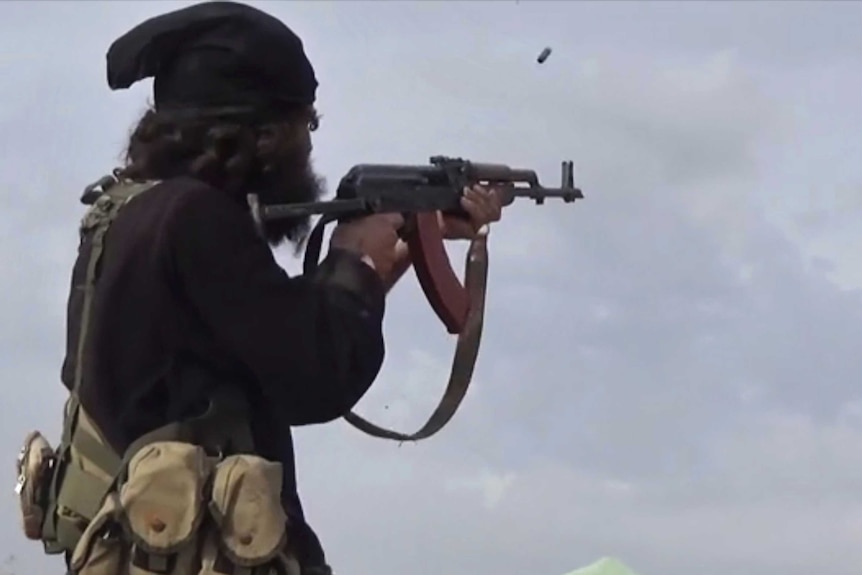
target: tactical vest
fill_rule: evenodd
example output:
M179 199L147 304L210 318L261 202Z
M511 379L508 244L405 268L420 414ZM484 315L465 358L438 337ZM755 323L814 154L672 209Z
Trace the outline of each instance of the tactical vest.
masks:
M91 206L81 222L81 257L86 257L87 266L83 285L72 287L83 290L84 296L73 387L65 407L61 443L55 451L37 430L28 436L18 460L18 485L25 536L42 541L47 554L66 553L71 575L206 575L221 573L229 575L298 574L299 566L288 551L287 518L281 504L282 465L255 456L246 401L235 389L218 389L209 399L209 407L200 416L168 424L139 438L123 454L114 452L78 401L83 374L83 359L93 299L107 232L122 208L158 182L136 183L106 177L87 189L81 201ZM89 254L84 247L89 240Z

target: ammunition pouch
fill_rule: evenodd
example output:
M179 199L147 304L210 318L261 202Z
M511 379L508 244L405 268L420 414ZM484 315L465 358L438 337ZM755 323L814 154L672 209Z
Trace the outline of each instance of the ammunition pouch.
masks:
M67 404L67 426L71 428L70 441L61 445L55 452L50 474L43 478L44 486L34 490L41 494L38 506L45 510L38 539L42 540L47 553L71 553L97 516L105 516L105 506L111 506L111 494L127 483L132 472L131 460L154 444L173 442L195 446L218 460L228 456L254 453L254 445L249 425L247 404L239 391L226 386L213 394L205 411L198 416L163 426L139 438L122 456L112 450L80 404L74 409L77 414L74 426L68 420L73 406ZM68 404L77 402L73 395Z
M124 479L110 492L82 535L71 557L70 572L76 575L217 575L299 575L299 564L288 551L287 518L280 501L282 482L281 465L253 455L239 454L224 457L210 455L203 447L183 442L161 441L144 446L130 459Z
M19 500L22 527L26 538L33 540L40 540L42 536L42 527L47 509L46 490L55 461L55 453L49 442L42 435L39 431L33 431L26 437L18 457L16 468L18 477L15 490Z

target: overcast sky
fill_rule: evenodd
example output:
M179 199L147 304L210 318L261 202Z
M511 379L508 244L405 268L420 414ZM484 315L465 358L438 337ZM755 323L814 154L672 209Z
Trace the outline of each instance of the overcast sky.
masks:
M560 160L572 158L587 199L576 204L514 205L491 233L491 277L485 336L473 389L450 427L428 442L403 446L366 437L342 422L297 431L300 494L336 570L345 574L558 575L605 555L615 555L644 575L858 575L862 559L862 368L859 347L862 336L862 231L855 225L862 211L862 47L860 3L640 3L522 2L258 3L301 34L320 80L321 129L315 136L316 165L332 185L355 163L422 163L440 153L534 168L550 183L558 181ZM58 438L64 391L59 382L67 288L76 249L80 190L115 166L129 128L145 107L151 85L111 94L105 83L104 54L111 41L141 20L188 3L164 2L0 2L0 191L3 301L0 310L0 463L6 461L8 488L0 500L0 557L15 554L14 573L61 573L60 559L43 559L38 545L24 542L15 521L12 464L21 439L34 426ZM385 325L390 349L383 373L358 410L379 422L413 430L433 408L445 382L452 345L409 275L393 294ZM535 58L546 45L554 51L543 66ZM279 258L292 272L297 269L288 249Z

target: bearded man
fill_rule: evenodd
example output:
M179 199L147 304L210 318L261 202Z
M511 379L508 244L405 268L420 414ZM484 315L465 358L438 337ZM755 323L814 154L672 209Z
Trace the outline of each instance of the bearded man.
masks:
M331 573L320 543L305 520L296 487L291 427L332 421L346 414L370 388L385 358L382 330L386 292L410 266L407 248L398 238L399 214L372 215L336 226L327 256L312 276L289 277L276 262L270 248L286 242L300 248L310 228L307 217L268 223L262 238L250 215L245 196L254 192L264 205L318 200L324 192L311 164L311 133L319 126L314 104L318 82L299 38L279 20L247 5L210 1L147 20L114 42L106 56L109 87L122 90L145 78L154 77L153 104L131 133L125 160L82 223L80 248L69 297L67 352L61 377L71 396L42 539L50 552L65 552L71 573L107 575L129 571L195 575L200 572L257 573L260 568L307 575ZM445 238L468 239L482 226L500 218L500 200L494 192L480 187L465 190L463 205L471 221L440 219ZM227 458L238 456L230 473L219 474ZM274 489L277 502L278 514L264 505ZM193 535L211 525L218 535Z

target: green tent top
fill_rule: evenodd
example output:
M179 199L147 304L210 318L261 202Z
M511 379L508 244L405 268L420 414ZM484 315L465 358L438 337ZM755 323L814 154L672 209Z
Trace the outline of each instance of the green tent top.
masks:
M638 575L616 558L605 557L588 566L577 569L566 574L567 575Z

